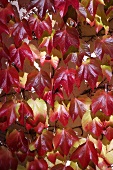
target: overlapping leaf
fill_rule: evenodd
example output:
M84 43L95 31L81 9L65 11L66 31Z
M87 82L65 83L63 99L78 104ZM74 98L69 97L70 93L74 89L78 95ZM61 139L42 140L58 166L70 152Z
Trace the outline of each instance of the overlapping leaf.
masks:
M101 67L100 66L96 60L94 59L89 60L89 59L85 62L83 62L83 63L79 68L77 72L77 76L76 81L77 86L79 87L82 81L84 80L88 81L89 84L92 89L94 89L96 85L97 79L98 81L98 76L101 75L102 75Z
M25 38L31 39L32 35L31 36L31 31L28 24L27 20L23 19L22 21L14 24L12 29L11 33L14 39L15 44L17 47L21 45L21 44Z
M45 16L47 17L45 19L41 21L37 16L38 15L32 15L29 19L29 25L31 30L35 32L35 34L38 39L41 38L42 35L44 31L47 31L50 35L52 31L52 22L49 16Z
M83 57L85 56L89 56L89 58L91 54L90 50L89 45L82 40L80 40L79 52L74 53L70 53L66 58L65 61L66 65L69 61L74 64L80 67L80 66L82 63Z
M110 142L113 138L113 128L109 126L103 133Z
M100 119L97 117L96 116L93 120L91 117L91 115L90 111L88 111L83 115L82 120L82 126L84 131L87 132L93 133L96 137L99 137L103 132L104 126Z
M55 137L54 136L53 141L54 149L56 149L60 148L62 153L66 155L68 155L70 149L73 145L78 139L77 135L76 134L72 129L68 128L66 129L62 129L64 130L57 129L57 131Z
M34 161L28 162L27 165L26 169L29 170L33 169L34 170L39 170L43 169L44 170L48 170L48 166L47 163L43 158L39 159L38 159L35 157Z
M7 93L10 91L11 87L14 87L17 92L21 91L20 90L19 85L19 76L17 70L13 67L9 67L6 69L0 70L0 88L2 89Z
M41 97L43 94L43 92L46 86L47 87L50 89L51 87L51 80L49 76L45 71L41 71L39 72L35 70L36 71L34 71L30 73L29 74L27 78L26 87L27 90L31 90L32 87L35 89L37 94Z
M85 97L79 98L81 99L77 98L79 99L76 98L72 99L70 103L69 112L71 117L73 121L74 121L79 115L81 119L84 113L85 113L88 108L88 103L90 103L90 100L84 96Z
M65 15L67 11L69 6L71 5L74 7L72 8L78 9L79 7L79 1L77 0L72 1L74 0L59 0L61 1L54 0L55 8L55 9L59 11L62 18L64 15Z
M53 56L51 56L47 54L43 56L41 56L40 61L43 67L44 63L49 63L54 67L52 68L56 69L59 63L59 58L56 56L51 55Z
M98 38L96 39L95 44L95 51L94 51L97 57L101 60L102 60L102 59L104 55L104 54L108 54L112 59L113 57L113 47L112 49L113 43L113 37L111 36L103 36L103 38L102 39Z
M74 86L75 80L76 70L72 69L65 68L63 67L59 67L54 76L54 90L58 89L58 88L63 86L63 87L65 91L68 96L70 95L73 89L73 84Z
M70 166L64 166L66 165L59 163L61 164L58 164L52 167L51 170L72 170L74 169Z
M102 0L82 0L82 2L81 3L85 6L88 11L90 15L94 17L95 16L98 5L100 4L104 5L104 1Z
M44 37L43 40L39 46L39 48L41 48L46 47L47 53L50 54L53 48L53 37L49 36L50 37Z
M108 116L112 115L113 111L113 96L111 92L107 92L103 91L99 90L101 91L97 91L95 95L92 100L91 108L93 113L95 114L98 110L102 110L103 113Z
M40 122L45 123L46 122L47 114L47 106L44 100L40 99L37 98L36 100L30 99L27 101L30 107L32 108L33 112L33 118L30 118L30 116L27 120L28 126L29 124L28 128L31 128L37 126L38 123Z
M50 121L53 122L57 120L58 120L63 124L61 125L66 126L68 124L68 120L70 116L65 105L61 104L60 104L56 101L55 100L54 106L54 110L51 110L50 113L49 118L50 116Z
M5 8L0 8L0 20L3 24L7 25L7 24L11 18L11 16L14 16L14 11L10 3L9 2Z
M8 146L10 149L10 150L15 151L19 151L17 150L21 149L25 152L27 152L28 148L28 143L27 139L26 139L23 131L17 131L16 129L14 130L8 135L7 134L6 142Z
M18 68L22 70L23 69L24 61L26 58L30 60L32 63L34 61L34 57L30 48L27 44L28 43L24 43L18 48L17 49L13 43L10 47L10 57L12 62L14 62L14 63Z
M28 6L28 9L32 9L34 7L38 8L38 14L41 18L45 16L46 12L46 11L50 10L48 11L53 11L54 7L53 0L31 0Z
M17 165L18 163L16 158L14 157L13 156L11 152L10 150L9 152L9 149L3 146L0 146L0 169L4 170L13 169L11 170L16 170L17 169Z
M73 46L77 48L79 47L79 42L78 33L76 29L77 28L66 26L64 27L60 30L57 30L55 34L54 35L53 40L53 44L55 48L58 46L59 46L63 54L67 52L68 48L71 46ZM60 41L60 45L59 43Z
M16 110L17 104L12 101L7 101L9 102L5 102L0 109L0 118L5 118L4 122L1 122L0 125L1 129L4 130L8 127L13 123L14 123L17 117L17 111Z
M87 138L86 142L81 145L73 152L71 156L71 160L78 160L83 168L84 169L87 167L91 159L92 162L93 161L97 166L98 162L98 158L97 151L94 146L93 142L92 142L88 139Z
M24 102L21 102L18 112L19 112L19 118L18 119L20 124L24 125L25 121L25 117L27 120L28 117L32 117L33 115L33 111L29 105L28 106L27 102L23 101Z
M97 116L96 118L94 118L91 124L90 130L94 135L99 137L101 135L104 128L103 124Z
M53 133L47 130L43 130L42 134L37 136L36 140L34 142L30 144L30 150L32 150L37 149L38 155L41 156L45 155L48 151L52 151L53 147L52 143L53 137Z
M63 90L58 88L59 89L54 90L53 88L52 90L45 93L43 97L44 100L48 102L46 103L48 103L52 106L54 106L55 97L57 96L62 99L63 99Z

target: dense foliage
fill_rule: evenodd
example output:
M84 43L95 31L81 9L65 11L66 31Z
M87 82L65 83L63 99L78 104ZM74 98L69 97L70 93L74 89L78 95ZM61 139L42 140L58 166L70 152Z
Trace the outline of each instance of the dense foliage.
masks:
M113 65L113 30L112 26L113 16L113 0L15 0L0 0L0 91L0 170L18 169L35 170L78 170L82 169L97 170L106 170L112 168L113 160L113 83L112 79ZM86 29L86 36L82 34L84 29ZM89 32L93 29L93 34Z

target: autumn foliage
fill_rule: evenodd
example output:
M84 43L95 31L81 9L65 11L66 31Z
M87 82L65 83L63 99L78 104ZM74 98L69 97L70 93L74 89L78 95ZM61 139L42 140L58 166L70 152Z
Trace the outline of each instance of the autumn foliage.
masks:
M113 0L21 0L0 0L0 170L17 170L21 169L32 170L99 170L107 170L112 168L113 162L113 80L112 76L113 68L113 26ZM93 34L83 35L83 28L89 31L93 29Z

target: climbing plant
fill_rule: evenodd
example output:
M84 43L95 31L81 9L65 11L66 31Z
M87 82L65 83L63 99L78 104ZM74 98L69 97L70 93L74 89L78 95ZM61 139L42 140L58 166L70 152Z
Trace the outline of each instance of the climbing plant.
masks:
M113 164L113 80L112 76L113 68L113 2L112 0L26 0L0 0L0 169L5 170L14 170L18 169L35 170L85 170L98 170L102 169L104 170L111 169Z

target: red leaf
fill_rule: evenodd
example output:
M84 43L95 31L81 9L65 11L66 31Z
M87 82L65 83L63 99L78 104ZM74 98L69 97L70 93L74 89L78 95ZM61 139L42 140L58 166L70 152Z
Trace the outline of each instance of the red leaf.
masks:
M29 118L31 117L27 118L26 122L27 121L26 123L27 129L30 129L34 127L38 128L37 127L38 123L43 122L41 123L45 124L47 117L47 106L44 100L40 99L37 98L36 100L30 99L27 101L30 107L32 108L33 112L33 118Z
M9 53L9 52L8 48L4 45L2 46L0 46L0 60L3 58L10 60Z
M68 124L69 114L65 106L65 105L60 104L56 101L54 105L54 110L51 110L50 112L50 116L49 114L50 118L50 121L53 122L57 120L58 120L63 124L61 125L66 126Z
M92 112L95 114L97 111L101 109L104 114L108 116L112 115L113 111L113 103L112 105L113 101L113 97L111 92L99 91L98 90L93 98L91 106Z
M78 9L79 7L79 1L77 0L72 1L74 0L63 0L57 1L59 0L54 0L56 10L60 10L59 11L62 18L66 13L68 9L68 8L71 4L73 7L73 8Z
M31 30L35 32L37 38L40 39L44 31L47 31L50 35L52 31L52 22L49 16L45 16L47 17L43 20L42 21L40 20L39 19L36 15L32 15L29 19L29 25Z
M46 47L47 53L50 54L53 48L53 37L49 36L51 37L44 37L43 40L39 46L39 48L41 48Z
M17 70L13 67L8 67L7 69L1 70L0 71L0 88L2 89L7 93L10 91L11 87L16 87L17 89L18 90L14 89L18 92L20 91L19 84L19 76Z
M59 46L63 54L67 52L68 48L71 46L73 46L77 48L79 47L79 38L78 33L76 29L77 28L67 26L63 27L61 30L57 30L55 34L54 33L53 42L54 47L55 47ZM60 45L59 43L60 41Z
M20 124L24 125L25 122L23 121L25 121L24 118L32 117L33 116L33 112L30 106L24 101L25 102L21 102L20 106L18 111L19 113L20 114L18 119Z
M80 67L81 64L83 59L83 55L80 55L76 53L70 53L66 58L64 61L66 65L67 63L68 65L69 61L74 64L75 67L76 65Z
M111 58L113 58L113 47L112 49L113 45L113 37L111 36L103 36L103 39L98 38L95 42L95 51L94 51L97 57L101 60L102 60L103 57L105 53L106 54L110 55Z
M55 164L57 157L58 156L61 154L58 152L53 153L55 152L53 152L51 152L47 154L47 156L48 160L54 164Z
M45 16L47 10L52 11L53 11L53 7L54 9L53 4L53 0L31 0L28 6L28 9L31 9L35 7L38 9L38 14L40 17L41 18Z
M101 67L100 66L96 61L95 59L90 59L92 60L86 60L88 61L84 62L83 63L79 68L77 72L77 76L76 81L77 86L79 87L81 83L83 80L87 80L91 88L94 89L96 85L98 78L99 75L102 75Z
M76 98L72 99L70 104L69 111L71 117L73 121L74 121L79 115L81 119L83 115L85 113L87 109L87 105L85 104L85 100L88 100L85 98L86 99L82 98L79 99Z
M72 170L74 169L70 166L66 166L60 163L61 164L58 164L52 167L51 170Z
M70 53L66 58L64 61L66 64L70 61L70 62L74 64L74 67L76 65L80 67L82 62L83 58L85 55L90 57L91 54L90 49L87 43L86 43L82 40L80 41L79 52L74 53Z
M103 128L103 124L100 120L100 118L99 120L96 116L96 118L94 118L91 124L90 129L90 130L95 136L99 137L102 133L104 126Z
M16 112L16 108L17 104L12 101L7 101L9 102L4 103L0 109L0 119L2 117L6 117L6 118L5 122L1 123L1 124L5 124L1 126L4 126L5 125L4 129L5 127L5 129L13 123L14 123L17 117L16 115L17 113Z
M47 87L50 89L51 87L51 80L48 74L44 71L39 71L41 72L35 71L34 71L30 73L29 74L27 78L26 87L27 90L31 90L32 87L35 89L37 94L41 97L43 94L44 88Z
M3 32L7 34L9 34L9 30L7 26L0 21L0 37Z
M41 134L43 130L45 127L45 125L41 122L40 121L36 127L34 127L35 132L39 134Z
M86 0L85 1L84 0L82 4L86 7L86 9L89 11L87 12L91 14L90 15L94 17L96 13L97 8L99 4L103 4L104 6L104 1L102 0L87 0L89 1Z
M7 25L7 24L11 18L11 16L14 16L14 12L12 7L10 3L9 2L5 8L1 8L0 11L0 20L3 24Z
M46 161L43 159L39 159L35 158L34 161L28 162L27 165L27 170L43 170L41 169L45 170L48 170L48 166Z
M72 129L68 128L67 129L63 129L63 130L58 129L54 138L53 137L53 141L54 149L58 149L59 146L63 154L68 155L70 149L78 139L77 135L76 134Z
M17 169L17 165L18 163L16 158L14 158L12 154L6 147L2 146L0 148L0 169L2 170L6 170L10 169L15 170Z
M26 58L30 60L32 63L34 60L34 58L31 50L29 46L25 43L24 43L18 48L16 48L14 44L10 46L10 57L12 62L14 62L14 63L18 68L22 70L23 69L24 61Z
M113 128L109 126L103 133L110 142L113 138Z
M16 151L17 151L22 148L22 151L24 151L24 153L27 152L28 148L28 142L26 138L25 137L24 132L20 131L17 131L16 129L14 130L7 136L6 141L7 144L10 149L15 152Z
M49 131L45 130L43 130L42 134L37 136L37 138L32 144L31 142L31 147L33 145L35 149L36 147L39 156L43 156L44 155L49 151L49 152L53 150L52 139L53 141L53 133Z
M46 101L48 101L46 102L52 106L54 106L55 97L57 96L61 98L62 100L63 98L63 94L62 89L55 89L57 90L52 90L47 92L47 93L44 94L43 99Z
M22 41L26 38L31 39L32 36L31 31L28 24L27 20L24 19L20 22L18 22L13 25L12 31L12 35L14 39L15 44L17 47L21 45Z
M44 54L42 57L41 55L40 62L43 67L44 63L50 63L53 67L55 70L57 67L59 62L59 58L56 56L51 55L53 56L51 56L47 54Z
M87 139L86 143L85 143L81 145L73 152L71 156L71 160L78 160L83 168L84 169L87 167L91 159L91 161L93 161L97 166L98 162L98 158L97 151L95 148L93 143Z
M76 71L73 69L68 69L67 67L67 69L63 67L59 67L61 68L58 68L54 76L54 90L58 89L58 88L63 86L63 87L65 91L68 96L70 95L73 89L73 86L75 82L75 77Z
M8 0L0 0L0 6L4 7L8 4Z

